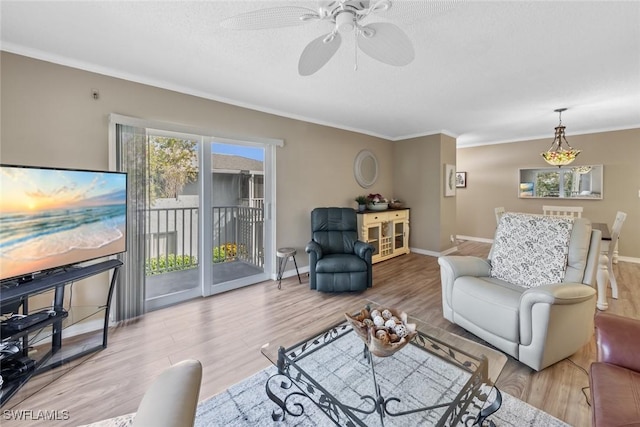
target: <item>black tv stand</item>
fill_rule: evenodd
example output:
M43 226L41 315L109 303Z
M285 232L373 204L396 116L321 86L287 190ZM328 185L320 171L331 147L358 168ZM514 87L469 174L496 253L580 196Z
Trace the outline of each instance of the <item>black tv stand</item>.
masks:
M2 342L13 341L21 341L22 356L29 357L29 336L38 334L46 328L51 328L50 335L51 343L47 352L38 352L34 368L28 373L17 379L4 383L0 391L0 408L23 387L32 376L52 370L89 354L107 347L109 316L112 297L119 269L122 265L121 261L113 259L86 266L62 269L48 274L33 277L32 280L9 286L3 286L0 295L0 305L9 305L16 302L22 302L22 314L29 314L29 297L47 291L54 290L53 311L67 313L63 306L65 287L73 283L101 273L113 270L105 304L94 308L90 314L78 316L79 320L100 314L104 310L104 321L102 332L101 342L80 345L79 349L69 348L70 352L62 348L62 330L71 325L70 316L53 316L45 321L38 323L18 332L1 337ZM73 313L74 307L69 307L69 314Z
M17 279L17 281L16 285L25 284L23 283L28 283L34 280L34 276L32 275L28 275L30 276L24 276Z

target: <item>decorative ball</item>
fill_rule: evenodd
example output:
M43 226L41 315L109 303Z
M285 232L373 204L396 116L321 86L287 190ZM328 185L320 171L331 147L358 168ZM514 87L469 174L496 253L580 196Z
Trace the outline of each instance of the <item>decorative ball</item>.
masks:
M373 318L373 323L377 326L383 326L385 323L385 319L381 316L377 316Z
M382 317L387 320L392 318L393 316L393 315L390 310L386 309L382 311Z
M376 317L381 316L381 312L379 310L375 309L370 312L370 316L373 320Z
M384 330L378 330L376 333L376 338L377 338L382 341L388 343L390 340L389 334Z
M401 338L406 336L408 334L408 330L405 325L401 324L399 324L395 326L394 331L396 335Z
M363 320L364 325L368 326L369 327L374 326L374 321L369 318L367 318Z
M394 316L390 319L395 320L393 321L397 324L401 324L402 322L398 317Z
M384 324L385 327L392 329L396 326L396 322L392 319L388 319Z

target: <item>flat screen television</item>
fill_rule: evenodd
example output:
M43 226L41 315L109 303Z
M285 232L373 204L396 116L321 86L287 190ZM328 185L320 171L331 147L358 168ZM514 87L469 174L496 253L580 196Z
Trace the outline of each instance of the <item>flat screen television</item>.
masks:
M0 165L0 281L32 278L35 274L49 271L112 255L126 251L126 209L127 173L9 165Z

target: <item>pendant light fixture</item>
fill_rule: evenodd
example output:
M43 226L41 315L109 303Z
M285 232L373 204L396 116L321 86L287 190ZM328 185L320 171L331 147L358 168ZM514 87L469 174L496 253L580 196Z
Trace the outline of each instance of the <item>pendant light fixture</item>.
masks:
M551 165L560 167L572 163L581 151L573 148L570 146L565 137L565 126L562 125L561 116L562 112L568 110L565 108L555 109L554 111L559 113L559 125L555 129L555 137L549 149L545 152L541 154L546 162ZM566 148L562 147L566 144Z

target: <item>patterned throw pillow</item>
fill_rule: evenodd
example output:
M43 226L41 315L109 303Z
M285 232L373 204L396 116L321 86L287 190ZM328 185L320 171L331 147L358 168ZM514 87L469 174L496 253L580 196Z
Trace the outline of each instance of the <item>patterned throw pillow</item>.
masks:
M492 251L491 270L491 276L502 280L528 288L549 284L562 282L566 271L569 242L573 225L573 218L514 213L506 213L501 216Z

